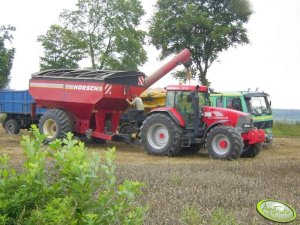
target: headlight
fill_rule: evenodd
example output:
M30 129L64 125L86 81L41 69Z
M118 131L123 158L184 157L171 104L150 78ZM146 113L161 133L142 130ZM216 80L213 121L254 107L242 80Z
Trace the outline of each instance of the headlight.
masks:
M246 116L240 116L238 120L237 127L239 127L244 131L242 132L247 132L246 130L252 129L253 127L253 119L248 115Z

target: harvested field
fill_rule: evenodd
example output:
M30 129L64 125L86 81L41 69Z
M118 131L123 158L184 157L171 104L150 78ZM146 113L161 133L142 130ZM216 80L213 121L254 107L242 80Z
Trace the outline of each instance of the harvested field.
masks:
M238 224L274 224L262 218L256 211L256 204L259 200L271 198L287 202L293 206L299 215L300 211L300 138L275 138L273 146L265 149L254 159L241 159L234 161L221 161L209 159L205 149L196 155L184 155L175 158L150 156L146 154L140 146L128 145L120 143L108 143L104 145L90 145L88 150L103 153L107 147L116 146L117 150L117 176L120 180L127 179L136 180L144 182L143 195L137 200L143 204L148 204L149 210L145 224L210 224L211 214L218 209L222 208L227 212L232 212L238 220ZM9 136L4 133L3 129L0 129L0 152L10 155L12 162L16 167L20 167L24 160L22 149L18 146L22 135L28 133L23 130L21 135ZM188 221L182 214L190 210L195 210L199 216L191 215ZM291 224L300 224L299 218Z

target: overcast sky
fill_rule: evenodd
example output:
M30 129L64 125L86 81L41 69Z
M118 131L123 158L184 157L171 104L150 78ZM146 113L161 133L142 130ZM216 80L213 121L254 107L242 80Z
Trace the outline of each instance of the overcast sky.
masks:
M257 88L270 94L272 98L272 104L273 108L277 108L300 109L300 91L300 68L300 0L250 0L254 12L247 26L249 37L251 44L234 48L220 54L220 58L219 62L215 62L208 72L208 78L211 83L211 87L218 91L233 91L246 90L250 87L253 91ZM5 25L10 24L16 27L16 31L14 35L13 45L16 49L16 53L11 74L12 77L10 87L14 89L27 89L29 80L32 73L39 71L39 58L42 54L43 50L40 45L36 40L38 35L45 34L50 25L58 22L58 16L63 9L71 9L75 4L76 0L0 0L0 25ZM157 60L159 52L154 47L146 46L149 61L139 69L148 76L164 63ZM162 87L166 84L175 84L179 82L175 80L169 75L155 84L158 87ZM156 1L142 0L148 19L152 12L152 6Z

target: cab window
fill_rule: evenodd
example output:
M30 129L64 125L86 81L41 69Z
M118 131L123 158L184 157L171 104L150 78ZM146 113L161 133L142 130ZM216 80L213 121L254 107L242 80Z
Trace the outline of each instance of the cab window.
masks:
M175 91L168 91L166 97L166 107L174 107L175 93Z
M233 109L237 110L242 111L242 107L240 98L235 97L233 98L227 98L226 101L226 108Z
M216 107L224 108L223 107L223 98L219 97L216 99Z

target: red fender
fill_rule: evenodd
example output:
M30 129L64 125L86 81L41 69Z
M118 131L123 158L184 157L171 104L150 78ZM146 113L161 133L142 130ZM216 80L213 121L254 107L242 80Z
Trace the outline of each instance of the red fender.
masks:
M157 108L150 111L147 115L148 116L155 113L165 113L169 115L173 120L175 123L182 127L185 127L186 125L183 117L182 116L175 108L171 107L159 107L161 108Z

